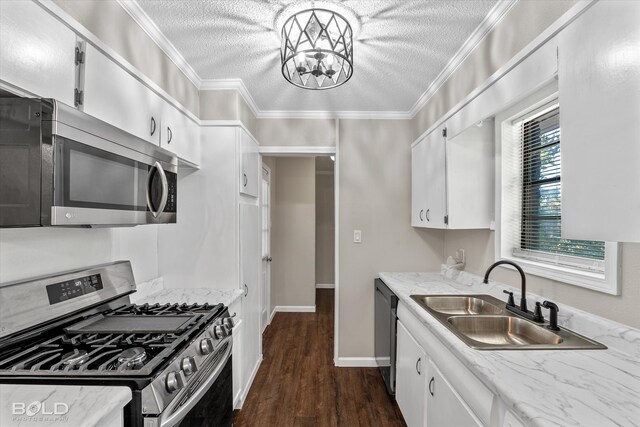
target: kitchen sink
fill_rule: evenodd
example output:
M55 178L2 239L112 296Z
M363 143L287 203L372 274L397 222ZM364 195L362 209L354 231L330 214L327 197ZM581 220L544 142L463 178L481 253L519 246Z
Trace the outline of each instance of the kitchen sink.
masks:
M418 303L422 305L425 305L435 311L441 313L453 315L476 314L501 314L503 309L483 299L472 296L423 296Z
M538 326L527 320L511 316L453 316L448 318L448 322L462 334L470 339L482 343L493 345L500 345L517 346L543 344L556 345L563 342L562 338L549 330L543 327Z
M548 323L538 324L526 319L519 317L506 309L506 303L492 296L482 295L411 295L412 299L469 347L479 350L569 350L607 349L607 347L597 342L565 328L556 331L547 328Z

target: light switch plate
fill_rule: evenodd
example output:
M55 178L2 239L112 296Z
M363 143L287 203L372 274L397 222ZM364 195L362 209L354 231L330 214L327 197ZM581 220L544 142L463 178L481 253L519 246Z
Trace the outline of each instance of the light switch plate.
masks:
M354 230L353 237L353 242L356 243L362 243L362 231L360 230Z

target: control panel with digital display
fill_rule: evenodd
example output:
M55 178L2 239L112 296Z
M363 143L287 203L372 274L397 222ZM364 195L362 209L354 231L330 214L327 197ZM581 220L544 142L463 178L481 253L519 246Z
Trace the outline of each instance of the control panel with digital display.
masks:
M96 275L87 276L53 284L45 286L46 288L50 305L56 304L62 302L103 289L103 284L100 275L96 273Z

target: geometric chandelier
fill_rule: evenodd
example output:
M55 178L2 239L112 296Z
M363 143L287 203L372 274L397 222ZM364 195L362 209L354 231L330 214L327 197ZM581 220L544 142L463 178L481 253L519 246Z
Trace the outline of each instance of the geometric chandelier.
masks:
M353 34L350 24L338 13L324 9L308 9L295 14L288 19L283 26L282 31L281 59L283 76L292 84L301 88L319 90L328 89L339 86L347 82L353 74Z

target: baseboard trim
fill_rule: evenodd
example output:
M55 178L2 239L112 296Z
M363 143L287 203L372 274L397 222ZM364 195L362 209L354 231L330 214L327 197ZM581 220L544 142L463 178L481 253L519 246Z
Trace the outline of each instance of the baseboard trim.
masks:
M316 289L335 289L335 284L317 284L315 285Z
M234 409L241 409L245 401L252 384L255 378L263 360L263 355L261 354L255 366L251 373L249 381L246 382L243 390L242 391L241 396L238 400L237 405L235 405Z
M274 312L314 312L316 311L316 307L315 305L313 306L276 306L274 310Z
M375 357L338 357L335 362L335 366L340 367L378 367L377 361Z
M271 324L275 315L277 311L277 307L274 307L270 315L269 321L269 325Z

